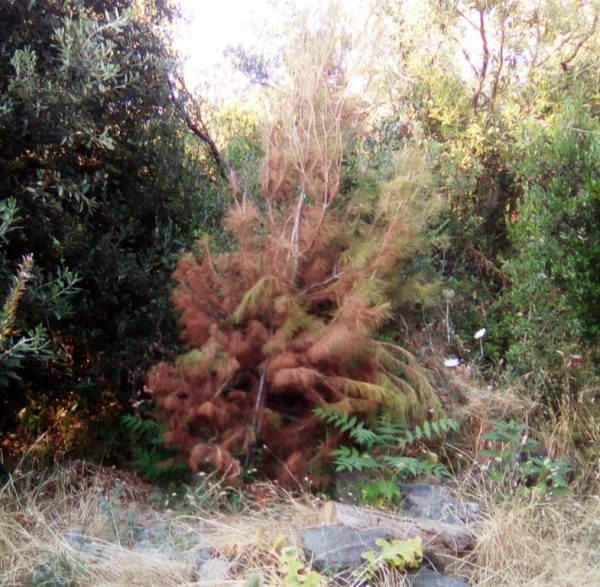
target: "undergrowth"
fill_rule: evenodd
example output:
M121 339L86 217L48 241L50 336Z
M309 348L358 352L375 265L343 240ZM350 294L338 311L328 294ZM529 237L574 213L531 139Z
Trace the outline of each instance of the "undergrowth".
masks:
M440 462L437 453L427 449L427 444L436 441L443 442L450 433L459 431L459 424L451 418L444 418L430 422L426 421L412 429L401 423L385 418L380 419L371 427L357 417L316 408L314 412L321 420L341 433L346 435L352 444L341 446L331 452L336 472L364 472L368 474L366 479L360 485L362 502L379 506L388 506L400 503L402 498L400 484L423 475L430 475L439 480L450 475L448 468Z
M131 455L134 465L143 478L149 482L165 487L174 488L186 481L190 473L188 465L176 459L177 451L165 447L164 435L167 429L165 425L151 418L143 419L133 415L127 414L122 417L121 422L128 437Z

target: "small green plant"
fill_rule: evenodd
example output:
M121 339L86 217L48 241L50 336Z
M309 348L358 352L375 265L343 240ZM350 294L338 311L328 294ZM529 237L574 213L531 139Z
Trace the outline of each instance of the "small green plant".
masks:
M131 454L135 465L146 480L159 485L170 486L178 484L186 477L189 472L187 465L174 459L175 452L166 448L163 437L166 427L162 424L152 419L143 419L133 415L127 414L122 417L121 421L129 438L129 443L131 447Z
M367 561L367 567L366 572L368 577L373 577L384 567L391 567L401 572L419 567L423 560L424 555L422 541L416 537L415 539L397 540L388 541L384 539L379 539L375 540L376 545L382 549L378 552L372 551L368 551L361 553L361 557Z
M123 485L118 485L111 489L107 497L101 503L101 514L106 517L114 533L114 537L119 544L130 546L134 543L139 534L140 526L140 516L138 512L129 508L127 502L127 497Z
M10 379L20 379L17 372L25 358L32 358L43 361L49 359L52 355L49 349L50 341L46 332L41 325L26 333L20 332L17 322L19 304L26 290L28 282L33 277L33 257L30 255L23 258L18 267L7 295L0 309L0 387L8 387ZM4 226L9 220L3 220L0 229L0 241L3 236ZM0 207L0 213L4 211Z
M305 566L300 560L297 550L294 547L284 548L280 556L285 573L283 586L288 587L316 587L321 584L323 580L323 576L315 571L307 570Z
M432 475L439 479L450 475L448 469L440 463L435 453L424 450L417 456L408 456L403 454L408 447L436 439L443 440L448 433L459 430L458 423L454 419L446 418L431 422L427 421L411 430L404 425L386 420L379 420L372 429L356 417L316 408L313 412L326 423L347 434L355 446L342 446L331 452L336 471L367 471L374 477L362 485L362 502L382 506L386 506L400 502L401 496L398 483L424 475Z
M40 564L30 573L23 578L23 583L19 583L31 587L57 587L65 585L73 585L80 584L85 574L85 568L82 562L76 560L66 553L62 553L46 562Z
M494 447L480 451L482 456L492 459L491 465L488 469L488 477L492 483L506 485L520 493L533 492L543 499L549 492L556 495L573 493L567 480L573 473L573 468L566 462L554 459L547 455L546 451L540 447L537 441L529 437L527 425L515 422L512 418L508 423L498 420L491 420L494 430L485 434L482 438L492 442Z

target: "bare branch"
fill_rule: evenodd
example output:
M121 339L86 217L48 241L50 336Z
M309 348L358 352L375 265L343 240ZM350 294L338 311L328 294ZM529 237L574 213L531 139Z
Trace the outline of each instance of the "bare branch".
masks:
M198 110L195 114L195 118L192 118L186 106L186 103L195 103L195 100L181 79L178 79L178 87L175 87L173 83L169 81L172 99L180 112L190 131L196 136L205 144L213 159L216 165L219 175L225 182L229 183L231 178L231 170L223 158L215 142L211 136ZM177 99L180 93L184 94L185 100Z
M482 94L484 84L486 79L489 59L489 51L485 23L485 17L483 9L479 8L478 10L479 16L479 32L481 37L483 53L481 70L480 70L478 86L472 100L472 105L474 109L477 109L479 104L479 99Z
M595 14L590 30L586 35L581 38L579 42L575 45L574 49L569 57L561 61L561 66L566 70L570 62L574 60L581 49L586 42L593 36L596 31L596 27L598 23L598 14Z
M497 69L494 77L494 81L490 96L490 104L492 108L494 104L497 93L499 82L502 72L504 64L504 52L506 36L506 31L505 27L506 21L503 21L502 24L498 60L499 60Z

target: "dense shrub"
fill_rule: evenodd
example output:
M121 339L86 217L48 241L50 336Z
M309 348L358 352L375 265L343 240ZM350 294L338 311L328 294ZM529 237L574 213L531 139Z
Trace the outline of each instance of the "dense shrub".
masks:
M508 362L521 374L531 372L550 378L552 372L583 361L598 361L598 344L600 336L600 142L597 113L567 98L563 104L556 105L551 125L532 124L526 158L521 169L524 194L509 229L514 253L507 264L513 287L503 298L510 309L504 318L509 337Z
M13 197L20 215L5 243L2 285L6 293L18 264L25 255L33 255L32 276L22 297L16 325L26 329L42 323L52 339L54 358L43 367L20 372L23 380L9 391L1 390L2 412L0 426L14 422L14 412L25 406L22 418L32 429L49 423L43 415L59 414L55 405L68 403L74 409L66 413L74 428L123 403L142 380L139 376L151 358L174 346L168 282L178 251L188 246L197 231L210 229L218 223L221 203L209 178L211 172L182 122L168 84L177 64L159 27L167 3L106 2L45 0L30 2L2 2L0 8L0 194L4 201ZM64 294L77 275L76 292L67 299Z

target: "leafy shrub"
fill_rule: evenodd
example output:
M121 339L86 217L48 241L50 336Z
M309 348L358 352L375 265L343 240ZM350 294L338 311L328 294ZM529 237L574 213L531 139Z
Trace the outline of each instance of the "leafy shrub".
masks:
M107 450L116 439L115 421L135 388L140 389L148 363L177 344L175 318L169 302L170 278L179 251L190 245L198 229L211 230L219 221L223 204L213 185L210 166L191 140L168 84L177 67L163 27L155 26L169 15L168 1L144 5L128 0L75 0L71 2L4 2L0 4L0 37L2 41L2 61L0 65L0 192L15 199L2 202L3 220L17 209L22 221L11 224L3 254L0 282L5 291L21 260L32 253L36 262L19 303L19 325L23 333L42 323L53 342L53 360L26 371L10 397L3 397L0 427L17 423L15 414L25 408L27 421L53 425L62 409L72 415L81 438L71 446L82 449L100 439Z
M34 277L34 260L31 254L24 256L16 266L14 275L10 274L10 262L7 251L9 233L18 229L18 224L21 219L17 203L13 197L0 203L0 260L2 264L0 275L0 287L7 292L0 311L0 404L4 412L10 405L10 399L6 392L12 379L13 384L21 379L19 372L27 360L42 362L48 361L53 355L51 349L49 335L46 329L39 324L32 328L24 323L20 309L29 285ZM68 273L60 278L46 284L51 293L47 305L49 310L56 312L58 307L68 307L68 297L77 291L74 285L78 279L75 274ZM10 279L9 284L3 282Z
M540 497L544 497L549 492L557 495L571 493L568 479L573 473L573 468L566 462L555 460L546 454L546 450L540 450L538 442L529 437L527 426L511 420L507 423L497 420L491 420L494 430L484 434L483 438L492 442L495 448L482 450L480 455L492 459L487 471L488 476L492 483L503 485L511 489L515 489L520 493L528 493L532 491Z
M562 105L557 106L552 126L532 126L528 153L521 170L525 192L509 230L515 255L506 264L513 286L505 296L505 329L510 342L507 358L518 374L533 373L540 374L548 400L557 394L557 386L570 385L579 370L576 365L564 378L564 367L571 364L570 355L580 356L599 367L598 343L600 339L600 206L600 138L597 118L587 109L567 99Z

